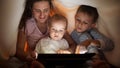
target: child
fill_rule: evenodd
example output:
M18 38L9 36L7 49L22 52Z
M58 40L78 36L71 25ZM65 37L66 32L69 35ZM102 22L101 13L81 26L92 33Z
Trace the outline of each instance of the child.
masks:
M67 19L63 16L58 14L54 14L56 15L52 16L48 25L49 32L49 36L42 39L37 43L35 50L37 53L42 53L46 54L50 53L54 54L59 53L59 49L60 50L68 49L69 47L68 42L63 38L65 31L66 33L67 25Z
M75 29L71 34L72 37L77 43L78 44L86 46L86 47L90 45L94 45L101 48L103 50L111 50L113 49L113 45L111 44L111 40L110 40L106 37L104 36L99 32L98 31L95 27L97 20L99 16L97 9L94 7L85 5L81 5L78 9L75 16Z
M88 52L92 53L96 53L96 57L93 58L97 58L104 59L103 51L104 53L104 51L108 51L112 50L114 46L113 45L112 41L106 37L104 36L99 32L98 31L95 27L97 20L99 16L97 9L94 7L86 5L81 5L78 9L75 16L75 30L73 30L73 32L71 34L72 38L76 41L78 45L76 49L76 53L75 51L76 54L80 54L81 52L80 53L81 49L80 50L81 46L85 46L85 47L88 51Z
M98 39L100 37L101 39L101 35L95 30L94 29L98 16L98 13L96 8L90 6L82 5L78 8L76 15L75 16L75 29L71 34L72 38L75 40L77 44L81 44L85 46L86 46L90 45L90 43L92 42L87 42L83 44L84 41L88 40L92 40L93 38L89 32L90 31L92 31L93 34L98 36ZM81 47L77 46L76 53L79 53L79 48ZM90 48L90 49L88 49L88 51L88 52L92 50L90 50L91 49L96 47L93 46L92 48L90 46L87 48ZM98 52L94 49L93 53L94 52L96 52L96 53Z

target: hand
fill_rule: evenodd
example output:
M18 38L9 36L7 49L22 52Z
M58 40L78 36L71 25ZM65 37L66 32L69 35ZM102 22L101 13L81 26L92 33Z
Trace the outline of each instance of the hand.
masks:
M60 54L71 54L71 52L67 50L58 50L57 53Z
M98 40L88 39L80 43L80 45L83 45L87 47L90 45L100 46L100 41Z
M87 47L88 46L89 46L92 40L93 39L88 39L84 41L79 44L80 45L82 45L83 47L83 45Z
M83 54L87 52L87 50L85 46L81 45L77 45L76 49L75 54Z
M91 45L96 45L94 46L100 47L100 45L101 45L99 40L92 40L90 44Z
M32 58L29 54L27 57L26 55L26 60L29 62L31 62L36 59Z
M37 55L36 57L36 52L34 51L31 52L31 57L35 59L36 59Z

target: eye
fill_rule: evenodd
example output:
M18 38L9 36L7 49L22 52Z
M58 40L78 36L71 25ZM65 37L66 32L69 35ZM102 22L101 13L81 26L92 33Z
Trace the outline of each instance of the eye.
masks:
M81 22L81 20L77 18L76 17L76 21Z
M87 22L83 22L85 24L89 24Z
M49 11L49 9L44 9L44 11L45 13Z
M55 31L55 29L53 28L50 29L53 31Z
M64 32L64 30L60 30L59 32Z
M38 13L42 11L39 9L33 9L33 11L38 12Z

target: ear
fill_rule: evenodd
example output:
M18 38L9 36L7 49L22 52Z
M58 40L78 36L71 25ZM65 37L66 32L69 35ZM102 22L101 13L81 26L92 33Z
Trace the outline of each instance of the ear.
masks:
M92 23L92 28L96 27L96 26L95 22L93 25Z

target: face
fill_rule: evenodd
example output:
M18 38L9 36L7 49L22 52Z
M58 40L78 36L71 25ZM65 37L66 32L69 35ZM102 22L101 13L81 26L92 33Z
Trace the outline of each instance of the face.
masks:
M38 23L45 23L47 20L49 16L50 11L50 7L49 2L45 1L41 1L39 2L35 2L33 6L33 10L32 8L33 12L32 10L33 16L36 20Z
M62 39L63 36L66 30L65 31L66 25L66 24L62 22L64 21L55 21L57 22L52 22L52 24L50 28L50 37L54 40L58 40Z
M84 13L80 12L76 14L75 19L75 30L78 32L83 32L88 30L94 26L96 25L94 24L93 23L93 18L90 16Z

